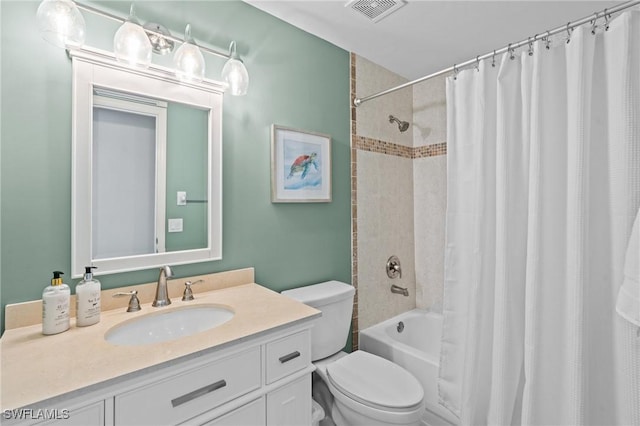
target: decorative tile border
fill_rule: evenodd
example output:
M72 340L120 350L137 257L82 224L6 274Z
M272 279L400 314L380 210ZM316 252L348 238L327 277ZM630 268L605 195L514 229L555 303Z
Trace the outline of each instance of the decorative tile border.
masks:
M358 306L358 271L357 252L358 248L357 243L357 166L356 127L356 108L352 105L356 95L356 54L350 53L350 78L351 132L351 216L351 227L352 239L351 243L352 263L352 284L356 291L354 297L354 301L352 315L352 351L358 350L359 346Z
M447 146L446 142L440 142L442 143L437 143L413 148L412 159L424 158L429 157L438 156L447 154Z
M352 318L352 350L356 351L359 347L358 296L358 258L357 253L358 249L357 240L358 235L357 222L357 164L358 150L373 152L413 159L445 155L447 150L445 142L416 147L410 147L380 140L358 136L356 132L356 108L352 105L356 95L356 54L350 53L350 78L351 122L351 202L351 228L352 238L351 242L352 264L352 284L355 290Z
M383 141L375 139L363 137L354 134L354 141L356 148L360 150L408 158L412 158L413 149L410 147L393 143Z
M352 133L352 142L356 148L360 150L379 153L413 159L429 157L441 155L446 155L446 142L416 147L410 147L389 142L360 136Z

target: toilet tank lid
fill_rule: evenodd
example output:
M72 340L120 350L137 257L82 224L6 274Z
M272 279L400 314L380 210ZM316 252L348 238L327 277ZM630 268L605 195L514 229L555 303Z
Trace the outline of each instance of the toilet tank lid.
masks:
M284 291L281 294L306 304L313 307L321 306L341 300L353 297L355 290L351 285L338 281L333 280L307 286Z

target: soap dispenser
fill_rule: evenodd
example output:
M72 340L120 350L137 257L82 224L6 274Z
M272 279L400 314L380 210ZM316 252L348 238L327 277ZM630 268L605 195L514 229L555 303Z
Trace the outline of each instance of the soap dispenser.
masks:
M42 327L42 333L45 335L57 334L68 330L70 326L70 290L69 286L63 283L60 276L64 273L60 271L53 271L53 277L51 280L51 284L44 289L42 297L43 314Z
M76 325L81 327L95 324L100 321L101 304L100 300L101 290L101 285L99 281L93 278L92 270L97 268L93 266L86 266L83 280L78 283L75 290L76 294Z

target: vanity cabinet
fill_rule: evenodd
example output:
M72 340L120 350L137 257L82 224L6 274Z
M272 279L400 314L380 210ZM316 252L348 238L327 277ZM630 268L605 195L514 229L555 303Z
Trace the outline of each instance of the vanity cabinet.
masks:
M266 422L267 426L290 426L307 425L311 424L311 417L312 407L311 398L307 396L307 391L311 389L311 378L309 374L288 385L267 394L267 414Z
M44 417L52 418L50 420L46 420L37 424L43 426L56 425L75 426L100 425L111 424L113 420L111 415L113 406L111 399L106 400L101 400L78 407L70 408L55 409L52 411L34 412L33 418Z
M265 426L265 403L264 398L260 398L237 409L227 414L205 423L201 426L228 426L232 425L237 426Z
M46 410L68 410L67 419L14 422L15 424L109 426L132 425L234 425L261 426L311 425L311 374L314 369L310 359L310 323L270 333L216 350L175 362L171 365L155 367L110 385L105 389L88 391L86 397L56 398L55 405L45 404Z

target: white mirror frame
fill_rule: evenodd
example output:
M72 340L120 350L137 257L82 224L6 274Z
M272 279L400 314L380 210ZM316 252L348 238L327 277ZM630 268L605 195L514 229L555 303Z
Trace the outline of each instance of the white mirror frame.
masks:
M100 275L152 268L167 265L174 265L218 260L222 258L222 105L224 86L209 79L199 83L182 83L164 67L154 66L147 70L129 68L115 61L113 54L95 49L84 49L68 51L72 59L73 74L72 119L72 278L83 276L85 266L97 266L96 275ZM116 90L194 106L209 111L208 134L208 227L208 247L198 249L103 259L93 259L91 234L92 180L92 130L93 90L94 86Z

